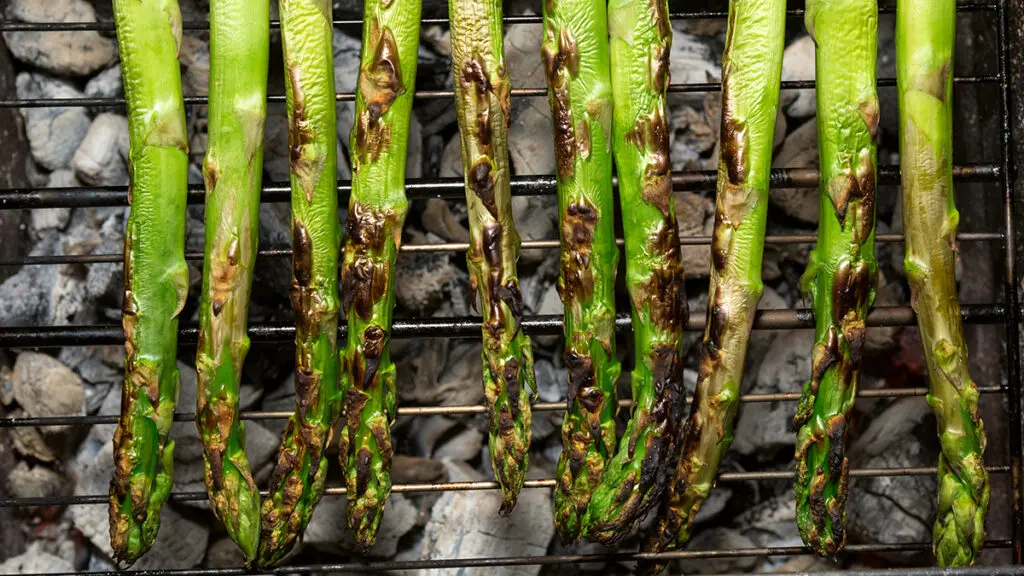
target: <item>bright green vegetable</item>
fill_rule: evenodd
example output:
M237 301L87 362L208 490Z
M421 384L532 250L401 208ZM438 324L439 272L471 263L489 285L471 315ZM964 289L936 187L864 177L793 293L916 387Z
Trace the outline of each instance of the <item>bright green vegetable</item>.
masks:
M578 539L581 519L608 460L616 448L615 414L617 410L616 385L621 369L615 355L615 280L619 255L615 240L610 148L612 113L606 2L599 0L550 0L544 3L544 36L542 55L545 64L554 126L562 244L559 290L564 304L565 361L568 368L569 392L567 413L562 426L563 451L558 463L555 497L555 522L562 541L569 542Z
M328 466L326 449L341 409L337 364L338 266L340 227L337 219L335 94L334 90L332 5L330 0L279 0L284 58L291 158L293 277L289 296L296 315L296 411L289 420L270 485L270 492L263 504L258 563L264 567L282 559L305 528L323 492Z
M876 0L808 0L805 24L816 42L817 113L820 166L820 200L818 241L800 284L812 299L816 323L816 341L812 356L812 378L805 384L793 423L797 427L795 492L798 524L803 541L819 555L832 555L845 545L845 505L847 496L848 462L844 454L848 414L854 403L865 334L865 317L874 298L878 269L874 253L876 173L875 139L880 115L876 91L877 7Z
M475 305L477 293L482 316L484 391L489 413L489 446L492 464L503 494L502 514L509 514L514 507L528 467L531 426L531 391L536 392L531 342L522 330L523 302L516 271L520 242L512 217L507 144L511 87L504 56L501 0L449 0L452 65L470 224L470 246L467 257Z
M614 108L613 147L617 168L626 247L627 285L632 302L636 366L632 374L633 413L615 456L609 462L589 504L583 520L583 536L611 544L626 534L658 501L674 470L678 457L677 446L684 418L683 361L682 339L688 312L670 176L669 140L665 94L669 83L669 57L672 33L666 0L611 0L608 9L611 69Z
M987 473L982 465L986 439L978 410L978 390L969 373L955 278L955 239L960 217L954 203L952 180L952 78L956 12L955 0L901 0L897 6L897 71L900 100L903 217L906 250L905 269L911 288L930 378L929 403L936 416L941 447L938 482L938 512L934 529L934 551L939 564L944 567L971 565L980 553L985 535L984 524L990 497Z
M151 547L159 531L160 511L172 485L174 441L167 441L179 389L179 373L176 366L178 318L188 291L188 272L184 258L185 214L188 163L185 113L177 55L181 41L181 16L176 0L115 0L113 5L128 109L130 148L130 211L125 238L123 325L126 342L125 370L120 419L113 438L115 467L110 489L110 539L116 560L128 566Z
M249 345L247 330L248 306L258 239L258 212L262 178L263 132L266 115L267 80L269 49L269 0L214 0L210 7L210 41L211 47L208 146L203 168L207 194L206 209L206 238L199 343L197 355L198 383L196 422L204 447L205 478L212 509L243 552L246 562L253 562L257 549L260 527L260 499L246 455L244 425L239 419L239 390L242 368Z
M690 541L694 518L713 487L720 461L731 444L750 332L763 288L761 276L774 131L778 109L786 7L786 0L732 0L723 59L721 146L717 189L716 218L711 251L712 261L706 326L700 349L700 368L694 400L684 431L679 463L663 500L658 518L643 551L656 552L678 549ZM640 562L638 574L661 574L663 566Z
M390 473L392 454L390 428L396 415L395 368L388 354L394 294L394 267L408 206L404 190L406 154L418 52L420 0L366 0L359 87L356 98L356 127L351 136L352 193L348 212L348 233L343 256L343 296L348 325L347 342L340 356L345 416L339 435L340 459L347 476L347 520L351 532L362 548L372 547L392 484Z

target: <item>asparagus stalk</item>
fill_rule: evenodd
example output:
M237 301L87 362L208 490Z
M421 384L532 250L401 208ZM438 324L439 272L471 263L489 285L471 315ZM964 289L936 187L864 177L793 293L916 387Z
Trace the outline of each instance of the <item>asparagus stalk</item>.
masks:
M563 451L558 463L555 497L555 523L563 542L578 539L581 519L608 460L616 448L615 414L617 410L616 385L621 369L615 355L615 279L619 253L615 243L613 194L611 184L611 134L612 108L607 35L607 7L603 0L550 0L544 3L544 37L542 49L554 122L561 229L561 276L557 285L564 304L565 363L569 369L569 393L567 411L562 427Z
M206 209L206 237L199 342L197 355L198 385L196 422L204 447L205 479L213 513L225 526L230 537L239 545L247 563L252 562L257 550L260 526L259 496L246 455L244 425L239 419L239 390L242 368L249 345L247 333L247 312L258 239L258 213L262 177L263 131L266 116L267 70L269 51L269 0L214 0L210 7L211 74L209 107L208 146L203 168L207 194Z
M289 419L263 508L258 564L267 566L283 558L305 528L322 494L327 473L326 449L341 408L337 366L338 262L340 227L337 218L335 108L332 38L332 5L330 0L279 0L279 6L284 57L291 160L293 271L290 298L296 317L296 411Z
M351 139L352 190L348 213L348 233L343 256L343 305L348 321L347 341L340 358L345 415L339 435L340 460L347 473L347 524L356 541L366 550L373 545L392 483L390 473L392 450L390 428L396 415L395 368L388 354L394 294L394 267L408 206L404 188L407 143L417 61L421 5L418 0L366 0L365 7L359 89L356 96L356 126Z
M126 343L125 370L120 417L113 439L115 467L110 487L109 519L111 544L116 560L128 566L151 547L159 531L160 511L172 484L174 442L167 440L179 391L179 373L176 366L178 317L188 292L188 272L184 258L185 220L188 163L184 105L177 56L181 41L181 16L176 0L115 0L113 4L129 118L130 211L125 238L123 325Z
M876 175L875 139L880 115L876 91L877 5L875 0L808 0L805 18L807 28L816 41L817 114L820 166L820 199L818 240L800 284L806 295L812 298L816 325L816 341L812 356L812 378L805 384L793 423L798 430L796 449L797 465L795 487L798 525L803 542L820 555L832 555L845 545L845 506L847 495L848 462L844 454L848 413L854 404L865 332L865 317L874 297L877 275L874 246Z
M499 512L507 516L513 509L526 476L531 427L531 392L536 393L531 342L521 329L523 303L516 270L520 241L512 219L507 143L511 86L504 58L501 0L449 0L452 61L471 236L467 259L474 305L479 293L482 322L484 391L489 413L489 446L492 464L504 498Z
M636 365L632 374L633 411L626 432L592 496L583 520L584 537L611 544L623 536L658 502L679 457L676 449L683 420L684 407L682 338L688 314L677 226L671 186L665 93L669 82L668 60L672 35L666 0L611 0L608 10L614 115L613 142L626 243L627 285L632 302Z
M785 23L786 0L731 0L723 62L721 144L716 201L716 217L711 250L712 261L706 326L700 348L700 368L693 405L684 429L679 463L663 500L658 518L643 549L649 553L677 549L689 542L695 517L714 485L720 461L731 444L750 332L763 289L761 274L775 123L778 110ZM660 574L664 566L641 562L637 573Z
M980 553L985 534L984 524L989 502L989 484L982 458L987 440L978 411L978 390L968 371L967 347L963 337L954 268L959 215L955 206L952 183L952 77L956 12L955 0L902 0L897 7L897 76L900 101L903 217L906 249L905 270L912 289L912 303L916 312L930 378L928 401L935 414L941 446L938 483L938 512L934 529L934 554L942 567L971 565Z

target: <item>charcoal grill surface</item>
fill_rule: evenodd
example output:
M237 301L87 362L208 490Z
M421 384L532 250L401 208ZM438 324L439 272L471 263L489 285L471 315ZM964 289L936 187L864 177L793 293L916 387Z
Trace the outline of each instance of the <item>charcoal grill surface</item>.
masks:
M1011 463L987 466L990 475L1009 477L1008 501L992 501L992 508L1005 507L1012 510L1012 539L988 539L986 549L1010 549L1014 566L945 570L941 574L1008 576L1024 574L1024 519L1021 459L1022 447L1021 383L1019 364L1019 326L1021 318L1017 290L1012 147L1024 134L1012 134L1010 56L1021 53L1019 34L1008 34L1010 11L1024 11L1019 0L1000 0L989 2L960 2L958 11L992 13L997 24L998 74L954 77L956 84L992 86L998 90L1000 128L998 156L987 162L954 166L954 181L984 183L987 193L982 202L1002 202L1006 217L1002 230L961 232L958 241L999 243L1003 250L1005 283L1002 302L963 305L962 316L968 324L1001 324L1005 326L1005 385L980 386L980 393L1005 397ZM586 554L290 565L269 571L276 574L342 573L533 565L557 566L593 562L625 561L642 557L667 560L762 556L796 556L810 553L803 547L770 547L641 554L631 551ZM78 187L51 189L24 188L0 189L0 210L127 206L126 187ZM123 344L120 324L0 328L0 348L16 348L112 345ZM479 319L465 317L395 321L394 338L480 338ZM73 425L84 427L117 422L117 415L0 418L0 428ZM462 179L418 179L407 181L409 199L445 198L452 201L464 198ZM98 506L108 504L107 493L52 497L0 499L0 508L22 508L34 506ZM0 267L121 262L122 253L31 256L1 263ZM0 99L0 108L125 106L123 98L23 99ZM760 311L754 329L772 330L814 327L810 309ZM0 20L0 31L113 31L112 22L26 23ZM495 481L395 484L394 493L416 493L499 489ZM785 168L771 171L772 188L818 186L816 169ZM872 326L913 326L913 311L907 305L874 308L867 321ZM512 193L521 196L556 194L554 176L521 176L512 178ZM286 343L294 340L293 326L258 322L248 329L253 343ZM851 543L845 550L856 553L918 552L931 549L931 542L893 543ZM399 407L399 417L485 413L483 405ZM715 187L715 171L685 171L672 175L675 190L705 190ZM719 484L787 480L793 476L788 470L720 473ZM241 567L224 569L148 570L134 573L155 576L239 576L250 572ZM855 477L935 475L935 467L854 469L849 473ZM561 316L526 317L523 326L529 334L561 335ZM881 574L919 576L941 573L931 568L814 573L818 576ZM924 397L926 388L860 390L860 398ZM459 252L467 249L466 243L403 244L403 252ZM678 10L669 13L673 20L725 19L726 11ZM800 393L744 394L740 402L797 402ZM289 201L287 184L266 183L263 189L263 203ZM718 83L671 84L670 93L703 93L720 91ZM768 236L768 244L814 243L815 235ZM286 419L292 412L251 411L240 414L244 420ZM899 184L899 167L879 166L879 184ZM290 258L290 248L283 246L260 249L259 258ZM547 96L544 87L522 87L512 90L512 98ZM206 492L174 492L169 499L176 502L205 500ZM417 91L417 99L453 99L451 90ZM524 489L551 490L556 481L549 478L525 481ZM558 241L523 241L523 249L557 250ZM198 336L195 325L183 325L179 334L182 344L193 344ZM506 16L506 23L541 24L540 16ZM188 202L201 205L205 193L201 186L191 186ZM814 88L814 81L782 81L782 89ZM802 26L803 9L789 10L789 27ZM175 421L193 421L191 407L179 406ZM683 244L709 246L710 237L682 237ZM536 411L564 410L564 402L535 404ZM900 234L879 234L878 243L902 243ZM334 22L336 27L359 28L362 21L341 19ZM203 31L208 22L184 22L184 30ZM618 330L629 331L629 314L618 315ZM689 331L703 331L703 317L693 316ZM350 192L350 182L340 182L338 191L343 201ZM343 487L328 487L325 497L345 495ZM205 105L206 97L186 97L186 105ZM354 102L354 93L337 93L337 102ZM427 18L423 24L447 24L447 18ZM878 86L895 86L895 78L879 78ZM270 102L284 102L283 94L269 96ZM202 253L188 253L186 258L200 260ZM75 572L99 576L118 572ZM892 7L882 7L880 13L893 13ZM989 455L999 452L990 445Z

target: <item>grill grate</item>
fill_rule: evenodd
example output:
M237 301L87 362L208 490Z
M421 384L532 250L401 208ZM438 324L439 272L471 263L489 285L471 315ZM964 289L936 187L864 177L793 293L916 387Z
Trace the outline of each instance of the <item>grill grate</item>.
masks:
M1024 522L1022 474L1022 426L1018 328L1021 317L1017 293L1012 146L1009 65L1011 52L1021 53L1018 37L1007 35L1010 10L1024 11L1019 1L1001 0L990 2L960 2L958 11L993 13L997 22L998 74L955 77L957 85L995 86L1000 91L1000 156L986 163L955 166L954 179L958 182L985 183L1001 191L1005 216L1003 231L974 231L957 235L960 242L998 243L1004 248L1004 302L962 306L964 323L1005 325L1007 386L980 387L982 395L1006 397L1011 464L986 467L992 476L1010 479L1009 503L993 502L993 507L1012 507L1012 539L989 539L985 548L1011 549L1015 567L966 569L944 573L998 576L1024 574ZM346 572L537 565L546 566L625 561L643 557L667 560L765 556L795 556L809 553L801 546L670 552L658 554L614 553L294 565L271 570L275 574ZM80 187L53 189L24 188L0 190L0 210L127 206L126 187ZM119 324L83 326L0 327L0 348L118 345L124 342ZM480 338L480 320L468 317L395 321L394 338ZM82 427L116 423L117 415L0 418L0 428L73 425ZM406 187L410 199L463 199L462 179L411 179ZM21 99L0 99L0 108L87 107L124 107L123 98ZM103 505L109 501L106 493L54 497L0 499L0 508ZM753 328L760 330L811 328L814 324L810 309L760 311ZM121 262L121 253L25 257L15 261L0 261L0 267ZM0 31L113 31L112 22L27 23L0 20ZM395 484L394 493L417 493L498 489L496 481ZM817 187L817 169L785 168L771 171L771 187ZM868 317L869 326L902 326L915 324L910 306L876 307ZM399 407L398 417L479 414L486 411L483 405ZM292 342L295 328L283 324L259 323L249 326L252 343ZM512 195L555 195L554 176L513 177ZM716 171L674 172L673 183L675 190L706 190L715 186ZM850 544L845 550L856 553L917 552L930 549L931 542ZM758 471L719 474L720 483L792 481L790 471ZM935 475L935 467L911 468L863 468L849 471L852 477L883 477ZM153 576L234 576L248 573L242 567L225 569L155 570L138 571ZM524 319L523 328L530 334L561 335L562 319L558 316L535 316ZM860 390L859 398L924 397L926 388ZM446 252L467 250L466 243L402 245L404 252ZM669 13L673 20L725 19L726 11L686 10ZM796 402L800 393L744 394L740 402ZM287 184L264 184L262 202L288 202ZM671 84L670 93L703 93L720 91L716 83ZM288 418L290 412L248 411L241 414L244 420L276 420ZM768 236L768 244L813 243L816 235ZM879 184L899 184L899 166L878 166ZM170 495L172 502L206 500L206 492L177 492ZM290 257L289 246L260 249L260 258ZM512 97L546 97L546 88L515 88ZM523 249L555 250L559 241L523 241ZM417 91L417 99L451 99L451 90ZM552 478L525 481L524 489L551 489L555 484ZM506 23L541 24L540 16L506 16ZM183 326L179 334L181 343L195 343L197 327ZM813 89L814 81L782 81L782 89ZM188 203L199 204L205 199L202 187L192 186ZM535 404L534 411L564 410L564 402ZM710 237L682 237L683 245L710 245ZM927 569L908 569L884 573L917 576L935 573ZM362 20L344 19L334 21L336 27L361 28ZM629 330L630 315L621 313L616 320L619 331ZM878 235L879 243L902 243L900 234ZM791 26L798 25L805 11L798 9L788 11ZM688 331L703 331L704 319L695 315ZM184 30L205 30L207 22L185 22ZM331 486L324 494L333 498L345 494L345 488ZM343 200L350 193L350 183L340 181L338 191ZM186 97L186 105L205 105L206 97ZM175 421L193 421L192 412L178 411ZM353 102L354 93L338 93L337 102ZM423 24L447 24L447 18L424 18ZM895 78L880 78L878 86L895 86ZM88 571L89 576L115 575L119 572ZM269 102L284 102L284 95L273 95ZM881 571L842 572L867 576ZM200 252L185 255L192 260L203 259ZM893 7L882 7L880 13L894 13Z

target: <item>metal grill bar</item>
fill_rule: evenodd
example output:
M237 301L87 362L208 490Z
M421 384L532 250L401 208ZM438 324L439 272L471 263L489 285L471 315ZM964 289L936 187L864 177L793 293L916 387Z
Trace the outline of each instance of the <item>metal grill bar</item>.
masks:
M12 21L0 21L0 32L23 31L55 32L62 31L114 31L113 22L28 23ZM670 12L669 17L673 20L721 19L728 17L728 12L708 10L694 10L681 12ZM996 3L963 2L958 4L957 11L963 13L968 12L995 11L998 7ZM502 20L507 24L519 23L538 24L543 22L539 15L524 15L520 16L505 16ZM209 23L205 21L182 22L182 29L192 31L209 29ZM335 27L362 27L363 21L359 19L335 19L333 23ZM429 25L439 25L448 24L448 18L422 18L421 23ZM791 19L804 18L804 9L787 10L787 17ZM895 13L893 7L880 7L879 12L883 14ZM272 29L280 28L279 20L271 20L270 25Z
M121 325L79 326L0 327L0 348L21 348L124 344ZM481 325L478 317L436 318L412 320L398 319L393 322L392 337L400 339L430 337L463 338L480 338ZM809 309L788 309L784 310L760 310L755 317L754 329L763 330L814 328L813 312ZM248 333L253 344L268 343L285 343L294 341L294 325L279 323L262 323L250 325ZM914 322L914 311L908 306L875 307L867 317L867 326L907 326ZM999 304L986 305L963 305L960 313L964 322L981 324L1002 322L1006 316L1006 308ZM540 315L523 318L522 328L532 335L558 335L562 333L562 317L558 315ZM179 328L179 344L195 344L198 337L198 327L192 325ZM625 332L632 328L629 314L617 314L616 329ZM687 331L699 332L704 330L704 318L692 318ZM339 325L339 338L345 338L346 328Z
M68 426L88 426L117 423L118 415L105 415L34 417L14 417L0 418L0 428ZM464 415L483 414L488 411L484 405L444 405L440 406L412 406L398 407L397 417L407 417L437 415ZM884 398L888 399L925 396L928 392L927 388L859 390L857 398L874 399ZM800 392L789 393L747 394L740 396L740 403L777 402L797 402L800 398ZM289 418L293 411L244 411L240 413L241 420L254 421L281 420ZM538 402L531 405L532 412L565 411L566 401L557 402ZM177 412L174 416L175 422L190 422L195 420L195 412ZM978 387L981 394L1007 393L1007 389L999 386ZM632 405L631 400L623 399L618 402L620 408L629 409ZM688 395L687 404L692 403L693 397Z
M0 100L0 108L92 107L116 107L125 105L125 98L89 97L73 98L11 99ZM691 83L689 84L673 84L668 87L668 93L700 93L720 91L720 83ZM954 84L991 84L1000 82L1002 77L997 75L954 77ZM454 99L454 92L450 90L421 90L415 92L415 99ZM512 88L511 97L547 97L546 88ZM781 89L786 90L815 88L815 81L781 81ZM186 105L206 105L209 101L207 96L188 96L183 98ZM336 93L336 102L355 102L355 92ZM891 87L896 85L896 78L879 78L877 86L882 87ZM269 95L268 102L272 104L286 102L284 95Z
M128 206L127 186L105 187L33 188L0 189L0 210L58 208ZM410 200L437 198L458 200L465 198L465 183L460 177L439 179L412 179L407 181L406 193ZM813 188L818 186L819 172L816 168L783 168L770 171L771 188ZM511 191L514 196L531 196L554 195L558 192L554 176L516 176L511 179ZM717 170L673 172L672 176L673 190L678 191L713 190L717 183ZM997 164L966 164L953 167L953 179L958 182L1001 182L1002 168ZM290 187L284 183L264 183L260 200L265 203L281 203L290 201ZM900 185L899 166L884 165L877 168L877 180L880 185ZM191 204L205 203L205 191L202 185L191 185L187 201ZM340 181L338 188L339 197L346 200L351 192L351 181Z
M109 503L109 494L81 495L0 499L0 508L39 506L99 505ZM437 492L498 490L501 486L495 481L464 481L411 484L394 484L392 491L398 493L426 493ZM718 476L718 483L732 483L756 481L788 481L793 479L794 471L766 471L762 472L723 473ZM851 477L877 477L933 475L937 473L937 467L920 467L918 468L885 468L857 469L848 471ZM190 502L206 500L209 495L204 491L170 493L169 500L179 502ZM553 489L557 481L553 478L526 480L523 485L523 489ZM347 494L347 489L343 487L327 487L324 491L324 496L341 496ZM1010 471L1010 466L986 466L986 470L992 474L1004 474ZM267 497L268 491L261 491L261 497Z
M110 254L74 254L39 256L30 256L20 260L8 261L0 261L0 267L8 266L109 263L119 263L123 261L123 254L118 253ZM438 243L436 244L403 244L399 251L403 253L434 253L469 250L469 243ZM768 236L765 243L777 245L813 243L817 240L815 235L796 235ZM958 242L981 242L1002 241L1006 236L1002 233L966 233L957 235ZM560 248L560 242L557 238L549 240L525 240L520 243L521 250L551 250ZM680 236L680 244L684 246L707 246L711 244L711 236ZM257 253L257 257L289 257L292 253L290 248L261 249ZM876 243L903 242L903 234L883 234L876 236ZM185 260L200 261L205 257L202 252L185 252ZM618 238L615 243L620 247L624 247L624 239Z

